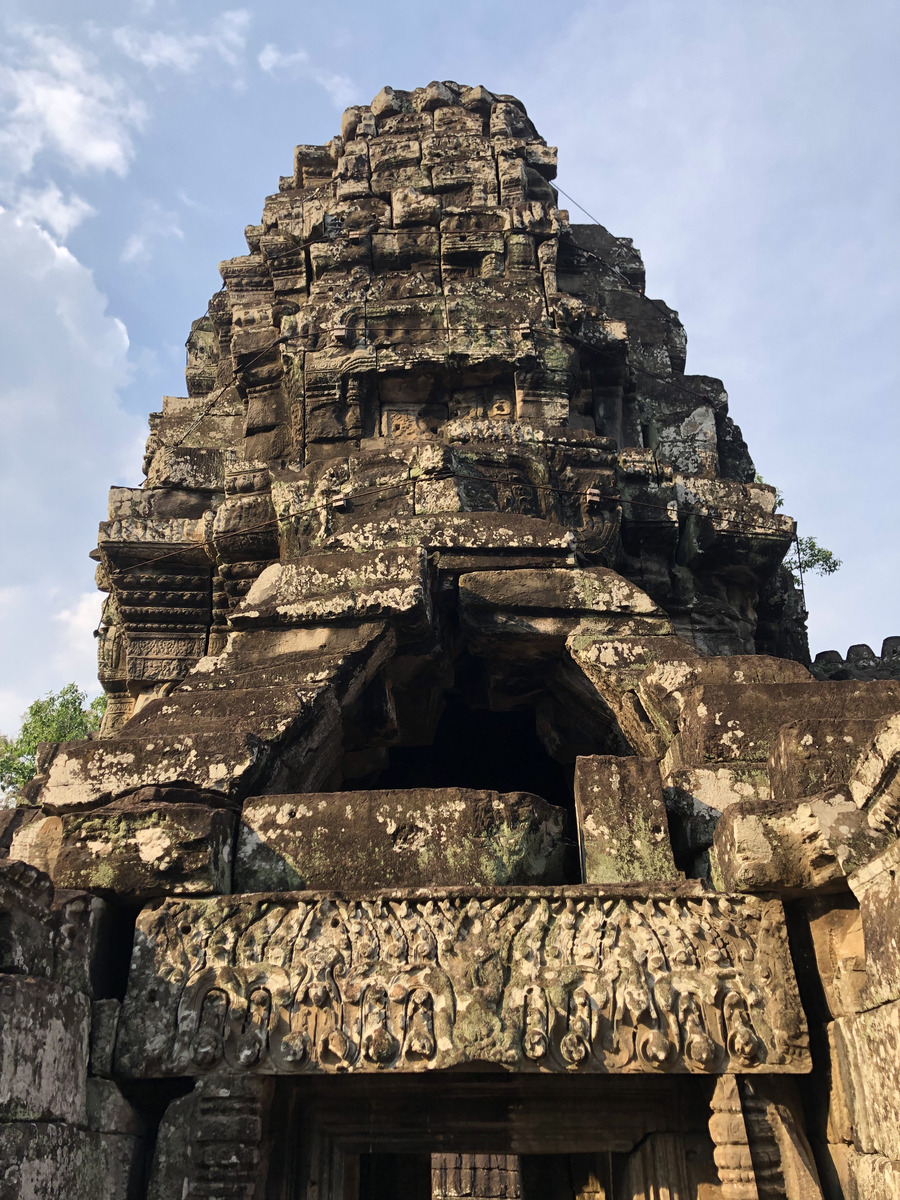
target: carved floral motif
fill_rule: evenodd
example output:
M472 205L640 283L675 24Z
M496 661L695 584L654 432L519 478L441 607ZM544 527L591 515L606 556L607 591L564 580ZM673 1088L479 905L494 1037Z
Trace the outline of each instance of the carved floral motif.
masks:
M356 898L306 893L185 901L173 899L141 915L118 1045L118 1069L132 1075L191 1074L214 1069L257 1072L418 1070L478 1062L519 1070L611 1072L699 1071L704 1073L809 1070L806 1031L790 965L780 902L750 896L636 897L589 895L582 889L533 889L523 892L461 892L446 890Z

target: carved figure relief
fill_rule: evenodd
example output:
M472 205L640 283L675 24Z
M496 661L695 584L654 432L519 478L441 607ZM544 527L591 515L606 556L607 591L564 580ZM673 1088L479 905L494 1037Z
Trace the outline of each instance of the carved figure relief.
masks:
M441 890L426 898L420 894L349 898L306 893L187 901L173 899L141 916L118 1046L118 1068L131 1075L195 1074L215 1069L277 1073L300 1071L415 1071L477 1061L518 1070L573 1072L777 1072L809 1069L806 1032L788 957L780 903L751 896L648 897L580 896L549 889L502 893Z

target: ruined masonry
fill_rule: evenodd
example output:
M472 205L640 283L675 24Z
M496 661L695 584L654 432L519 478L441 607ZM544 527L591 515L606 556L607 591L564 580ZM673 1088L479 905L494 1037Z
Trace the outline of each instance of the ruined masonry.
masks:
M328 146L303 145L247 236L248 254L220 264L224 285L188 336L187 397L167 397L151 417L143 487L112 489L95 556L105 603L98 653L108 712L98 738L43 749L38 776L0 821L0 1200L886 1200L900 1196L900 936L900 652L824 656L810 673L802 601L783 562L795 530L755 471L719 380L685 373L685 335L674 310L644 294L644 267L630 240L568 219L553 187L557 159L514 97L446 82L407 92L385 88L370 105L349 109Z

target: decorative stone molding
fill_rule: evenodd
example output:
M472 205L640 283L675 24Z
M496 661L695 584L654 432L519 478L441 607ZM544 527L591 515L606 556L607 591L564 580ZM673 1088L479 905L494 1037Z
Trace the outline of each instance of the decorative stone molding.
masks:
M593 889L575 887L384 892L367 897L297 893L168 901L140 916L117 1047L117 1070L132 1077L199 1074L214 1070L258 1073L416 1071L478 1063L519 1071L584 1072L799 1072L810 1070L805 1024L790 963L781 904L774 900L716 895L600 895Z

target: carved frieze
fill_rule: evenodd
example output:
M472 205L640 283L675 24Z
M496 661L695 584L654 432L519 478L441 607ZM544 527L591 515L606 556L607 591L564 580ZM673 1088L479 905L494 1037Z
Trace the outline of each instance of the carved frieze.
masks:
M671 896L599 895L594 888L576 887L382 892L368 897L291 893L169 901L141 913L117 1048L117 1070L127 1076L191 1075L213 1070L269 1073L424 1070L477 1063L518 1071L585 1072L802 1072L810 1069L806 1030L790 962L781 904L757 897L702 894Z

